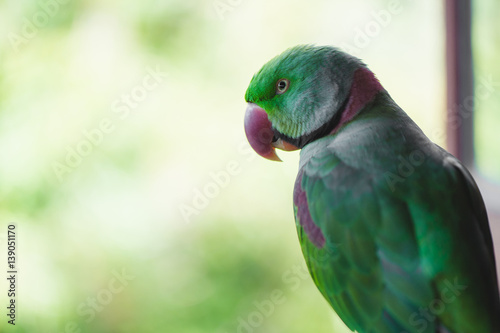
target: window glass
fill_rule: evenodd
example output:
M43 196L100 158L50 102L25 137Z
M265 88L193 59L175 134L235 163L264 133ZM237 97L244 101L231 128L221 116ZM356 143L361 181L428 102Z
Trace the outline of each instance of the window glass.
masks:
M475 80L475 107L474 126L475 156L477 165L481 173L495 181L500 183L500 61L499 57L500 51L500 2L496 0L484 0L480 1L473 1L473 49Z

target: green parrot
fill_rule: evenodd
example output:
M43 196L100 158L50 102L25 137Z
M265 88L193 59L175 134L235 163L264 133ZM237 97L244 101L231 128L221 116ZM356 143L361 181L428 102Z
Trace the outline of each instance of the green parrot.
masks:
M333 47L302 45L287 50L267 63L253 76L245 96L248 105L244 121L246 135L251 146L259 155L272 160L279 160L274 148L285 150L301 149L299 169L293 193L293 205L299 240L310 274L318 289L350 330L362 333L500 333L500 304L493 245L486 210L479 190L467 169L453 156L429 140L420 129L394 101L375 76L362 61Z

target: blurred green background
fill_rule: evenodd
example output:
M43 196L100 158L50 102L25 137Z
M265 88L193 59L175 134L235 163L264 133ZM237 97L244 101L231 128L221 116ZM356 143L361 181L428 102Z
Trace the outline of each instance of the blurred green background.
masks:
M16 223L19 271L16 327L9 326L2 311L0 331L33 332L222 332L347 332L317 291L304 268L293 220L292 189L298 165L298 153L280 153L284 163L273 163L257 157L247 145L242 126L245 103L243 97L251 76L269 59L292 45L307 43L336 45L362 58L378 76L385 88L435 142L445 144L445 109L444 16L442 2L432 0L416 1L362 0L344 1L226 0L206 1L58 0L24 1L0 1L0 157L1 243L4 250L7 224ZM482 101L482 120L477 124L498 138L498 113L487 107L500 104L498 96ZM483 137L486 146L479 149L480 162L493 177L498 176L500 155L490 153L498 147ZM500 68L494 51L481 59L484 72L492 65L500 78ZM491 7L499 8L494 0L483 0L481 12L491 18ZM5 278L0 281L2 308L7 304ZM496 124L487 117L496 117Z
M475 136L475 156L479 171L498 185L500 184L500 130L500 79L500 64L499 60L500 50L500 23L498 19L500 12L500 2L493 0L475 0L473 4L473 25L472 36L475 82L475 90L488 88L489 94L475 96L474 132ZM497 212L500 208L500 197L496 201Z

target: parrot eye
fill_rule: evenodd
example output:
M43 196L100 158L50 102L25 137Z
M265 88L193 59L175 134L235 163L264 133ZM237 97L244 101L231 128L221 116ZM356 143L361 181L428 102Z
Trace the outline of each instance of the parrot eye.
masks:
M276 92L277 94L281 94L285 93L288 89L290 85L290 81L287 79L279 79L276 85Z

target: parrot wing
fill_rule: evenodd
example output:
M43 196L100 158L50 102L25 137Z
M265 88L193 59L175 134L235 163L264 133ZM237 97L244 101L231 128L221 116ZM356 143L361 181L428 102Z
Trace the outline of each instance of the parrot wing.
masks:
M370 169L368 160L353 163L337 153L339 148L326 144L331 139L326 138L314 147L308 148L310 157L301 165L294 189L294 206L296 223L302 250L312 277L321 292L347 326L353 331L378 333L425 332L498 332L498 295L492 243L485 210L481 197L470 175L454 157L432 144L426 153L427 159L406 177L397 176L404 180L390 187L386 172ZM351 143L350 147L355 153L357 148Z

